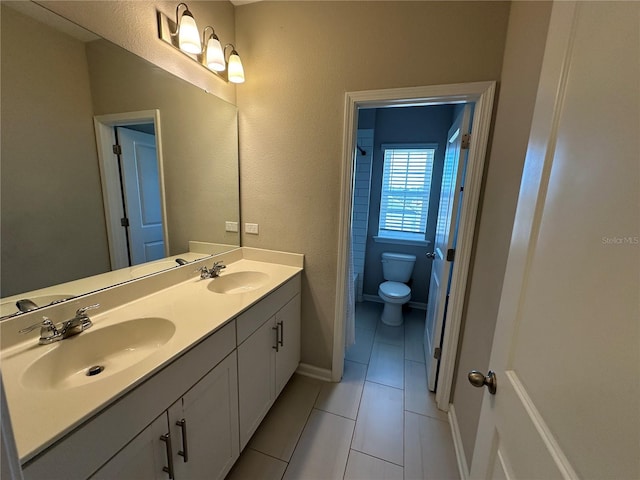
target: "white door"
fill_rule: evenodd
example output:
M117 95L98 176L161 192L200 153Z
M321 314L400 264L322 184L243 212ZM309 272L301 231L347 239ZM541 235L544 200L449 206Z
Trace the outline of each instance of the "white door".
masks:
M640 152L640 2L556 2L553 8L502 294L490 364L497 376L496 395L485 392L471 468L472 478L551 478L640 479Z
M122 150L121 158L126 210L129 221L129 247L132 265L159 259L165 257L158 163L157 159L155 137L151 135L121 127L117 127L118 141Z
M471 109L470 105L466 105L454 122L448 133L436 230L429 288L424 337L424 347L429 390L435 391L439 361L439 356L435 349L439 351L446 312L448 289L452 263L447 260L447 251L453 248L455 239L455 230L464 166L464 154L461 144L463 135L469 133L470 115Z

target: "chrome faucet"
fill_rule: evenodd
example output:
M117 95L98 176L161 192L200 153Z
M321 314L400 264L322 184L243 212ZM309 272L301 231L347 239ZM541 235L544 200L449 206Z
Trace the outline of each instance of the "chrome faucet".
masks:
M101 304L95 304L90 306L82 307L76 311L74 318L63 322L57 327L48 317L43 317L42 321L23 329L18 332L23 335L40 327L40 332L39 345L48 344L65 339L78 334L91 327L92 323L86 311L98 308Z
M222 269L226 268L226 265L222 264L224 263L220 261L218 262L214 262L213 266L209 269L205 266L201 267L195 271L200 272L200 279L214 278L218 277Z
M21 299L16 302L16 306L19 310L21 312L25 313L32 310L39 308L37 304L29 299Z

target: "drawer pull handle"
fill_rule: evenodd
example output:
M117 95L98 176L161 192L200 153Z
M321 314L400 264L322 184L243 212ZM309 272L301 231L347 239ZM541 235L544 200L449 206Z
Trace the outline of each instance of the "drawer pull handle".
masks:
M281 321L277 324L279 328L280 337L279 341L279 345L283 347L284 345L284 334L283 321Z
M275 327L272 327L272 331L273 329L276 333L276 339L275 346L273 346L271 347L277 351L275 352L279 352L279 344L280 346L279 339L279 328L277 324Z
M170 480L174 480L174 472L171 441L170 433L160 436L161 441L165 442L167 458L168 462L168 466L163 467L164 472L168 473Z
M183 456L183 462L186 463L188 462L188 455L187 438L187 434L186 419L182 419L176 422L177 426L181 427L182 438L182 442L183 450L178 450L178 455Z

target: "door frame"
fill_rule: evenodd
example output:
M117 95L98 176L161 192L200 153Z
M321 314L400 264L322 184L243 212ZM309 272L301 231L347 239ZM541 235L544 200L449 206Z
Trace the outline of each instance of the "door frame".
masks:
M125 231L121 227L120 221L124 214L122 202L122 188L117 160L117 156L113 151L113 146L116 142L114 127L148 123L154 123L157 158L159 174L161 211L163 226L165 256L169 256L169 244L164 176L160 114L159 109L101 115L94 116L94 125L103 196L103 202L105 213L111 268L113 270L129 266L127 239Z
M332 381L337 382L342 378L344 366L344 326L346 314L346 297L348 277L348 259L352 209L354 152L356 148L358 115L358 108L373 108L419 106L474 102L475 108L471 129L472 133L468 156L468 163L465 187L465 198L461 209L456 256L452 273L450 299L443 339L439 376L439 387L436 392L436 404L441 410L448 411L454 377L467 280L471 258L486 152L492 118L496 81L479 82L363 91L345 93L344 125L339 228L333 351L331 377Z

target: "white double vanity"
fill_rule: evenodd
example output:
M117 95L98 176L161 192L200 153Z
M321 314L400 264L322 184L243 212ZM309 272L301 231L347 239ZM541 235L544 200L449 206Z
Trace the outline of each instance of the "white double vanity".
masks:
M244 248L238 249L5 320L0 324L2 373L16 444L25 479L81 478L112 479L132 478L159 479L224 478L298 365L300 356L300 299L303 255ZM56 323L72 318L77 309L99 303L100 308L87 312L94 326L79 334L47 345L38 345L39 328L25 335L17 332L42 320L43 314ZM201 279L196 268L211 265L215 261L223 261L226 267L217 278Z

